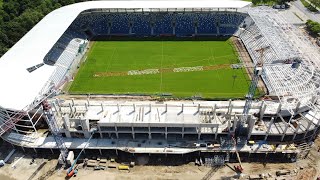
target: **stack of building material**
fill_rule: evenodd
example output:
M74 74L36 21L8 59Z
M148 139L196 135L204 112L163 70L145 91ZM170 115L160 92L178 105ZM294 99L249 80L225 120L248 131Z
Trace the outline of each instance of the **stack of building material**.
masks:
M87 165L87 167L94 167L98 165L97 160L88 160Z

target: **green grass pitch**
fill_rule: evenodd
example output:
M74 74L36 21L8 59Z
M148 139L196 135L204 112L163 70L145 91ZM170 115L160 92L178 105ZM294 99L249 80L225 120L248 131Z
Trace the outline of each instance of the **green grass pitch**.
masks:
M86 60L81 66L69 90L70 93L91 94L145 94L149 95L170 94L175 97L184 97L200 96L204 98L243 98L248 90L249 83L247 75L244 69L231 69L230 64L238 63L238 59L229 40L224 41L98 41L93 44L89 52ZM185 67L197 67L195 66L211 67L215 68L209 70L186 72L160 71L165 68L171 69ZM148 69L159 69L160 73L155 74L133 75L127 75L126 73L131 70L145 70ZM96 78L95 73L111 73L120 72L125 75L100 76Z

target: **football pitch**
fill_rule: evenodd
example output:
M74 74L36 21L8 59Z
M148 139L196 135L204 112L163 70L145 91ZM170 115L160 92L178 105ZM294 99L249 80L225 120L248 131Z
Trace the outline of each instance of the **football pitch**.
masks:
M93 43L86 59L81 66L69 90L73 94L133 94L156 95L170 95L185 98L192 97L213 98L243 98L248 90L249 82L245 69L232 69L230 65L238 63L237 55L228 39L220 41L97 41Z

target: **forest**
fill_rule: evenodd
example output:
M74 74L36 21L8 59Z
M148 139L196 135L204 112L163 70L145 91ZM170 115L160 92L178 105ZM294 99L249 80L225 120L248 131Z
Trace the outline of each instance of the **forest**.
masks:
M62 6L78 2L87 1L85 0L0 0L0 57L18 41L36 24L46 15L52 11Z

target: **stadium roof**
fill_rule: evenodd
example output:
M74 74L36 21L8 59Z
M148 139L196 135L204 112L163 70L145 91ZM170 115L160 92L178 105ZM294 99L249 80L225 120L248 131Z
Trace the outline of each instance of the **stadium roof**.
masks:
M0 94L0 106L6 108L20 110L32 103L39 94L54 71L56 67L52 66L46 65L30 73L26 69L39 64L43 62L44 57L63 34L65 31L81 12L92 9L127 8L136 8L145 10L155 8L241 8L251 4L249 2L234 0L212 0L208 1L204 0L196 0L192 1L92 1L74 4L57 9L46 16L23 37L4 55L0 58L0 81L1 85Z

